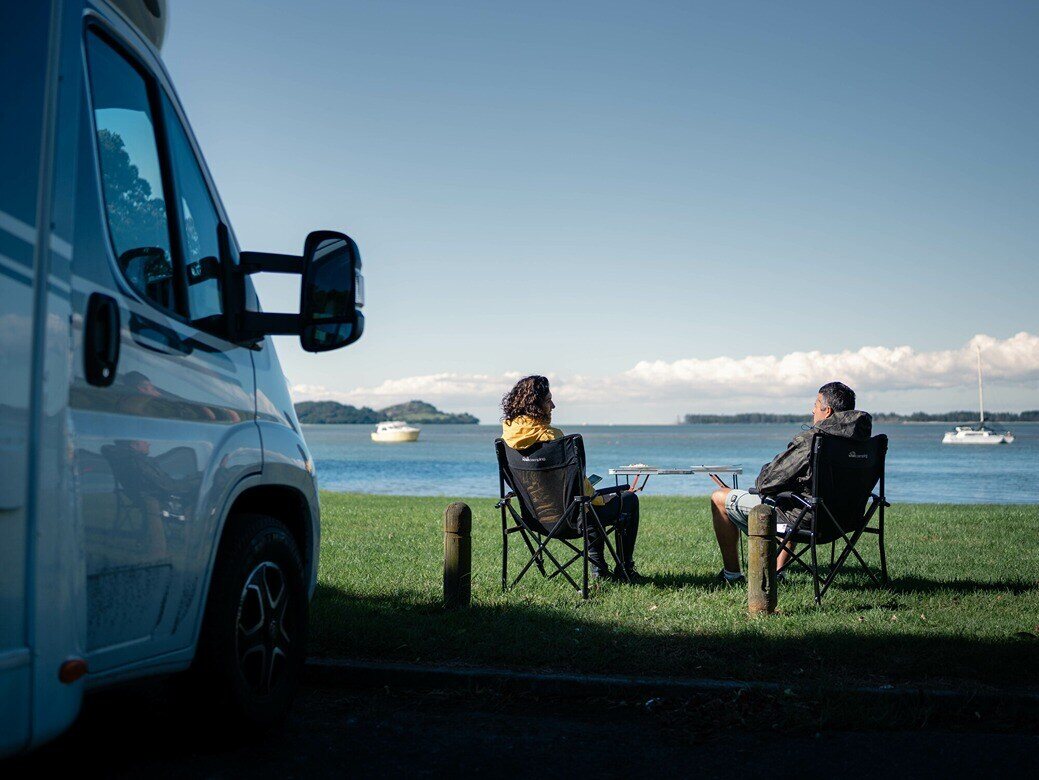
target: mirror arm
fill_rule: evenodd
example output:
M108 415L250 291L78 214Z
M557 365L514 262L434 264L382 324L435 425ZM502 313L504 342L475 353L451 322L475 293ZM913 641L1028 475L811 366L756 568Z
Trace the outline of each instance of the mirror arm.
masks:
M263 313L246 311L241 313L239 321L243 337L247 339L254 338L261 338L266 335L299 335L301 328L299 315L293 314Z
M242 273L249 274L260 272L302 274L304 266L303 258L299 256L274 253L244 251L239 253L239 268Z

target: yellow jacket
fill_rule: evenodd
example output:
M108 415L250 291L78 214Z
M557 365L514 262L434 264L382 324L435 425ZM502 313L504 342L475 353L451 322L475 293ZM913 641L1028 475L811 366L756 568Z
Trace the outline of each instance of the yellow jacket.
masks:
M509 447L519 450L528 448L537 443L555 440L564 436L561 430L546 423L540 422L526 416L520 416L510 421L503 421L502 439ZM585 478L584 495L589 496L595 496L595 487ZM602 507L606 501L601 497L595 497L591 504Z

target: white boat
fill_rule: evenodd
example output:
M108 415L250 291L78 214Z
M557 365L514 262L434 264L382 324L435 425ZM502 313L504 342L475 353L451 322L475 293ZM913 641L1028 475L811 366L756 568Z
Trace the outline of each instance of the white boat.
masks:
M966 444L987 445L1008 444L1014 442L1014 435L1008 431L1002 433L980 424L976 426L957 426L955 430L945 433L942 442L946 444Z
M1012 432L1006 431L1001 433L985 425L984 413L982 372L980 346L977 350L978 362L979 415L979 421L978 425L962 426L957 426L954 431L945 432L942 442L944 444L993 445L1013 443L1014 439Z
M412 442L418 439L420 432L420 428L409 425L405 422L401 421L388 421L377 424L376 430L370 434L372 441L380 443L389 443Z

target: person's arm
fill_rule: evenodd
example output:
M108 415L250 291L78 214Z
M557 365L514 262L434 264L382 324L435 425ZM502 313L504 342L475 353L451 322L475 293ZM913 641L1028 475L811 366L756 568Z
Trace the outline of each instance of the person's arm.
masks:
M788 446L786 450L775 457L770 463L763 467L755 482L755 489L760 494L775 493L798 488L798 478L804 476L808 471L812 437L808 435L798 435Z

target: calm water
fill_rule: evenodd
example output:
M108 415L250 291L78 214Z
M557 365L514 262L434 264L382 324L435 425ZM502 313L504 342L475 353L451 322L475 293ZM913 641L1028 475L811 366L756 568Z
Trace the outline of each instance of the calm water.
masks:
M322 489L406 495L497 496L498 488L493 441L500 433L500 425L426 425L418 442L402 444L376 444L370 441L371 425L316 425L304 426L305 435L314 456ZM906 502L1000 503L1039 503L1039 424L1013 424L1016 440L1012 445L963 447L940 444L946 424L878 425L874 433L886 433L890 439L887 467L887 493L890 500ZM678 467L714 463L743 463L742 487L750 486L762 464L770 460L799 431L797 424L650 426L569 426L563 430L584 435L590 473L603 475L605 484L612 483L608 468L639 462L659 467ZM705 475L654 477L647 488L647 494L709 495L713 485Z

